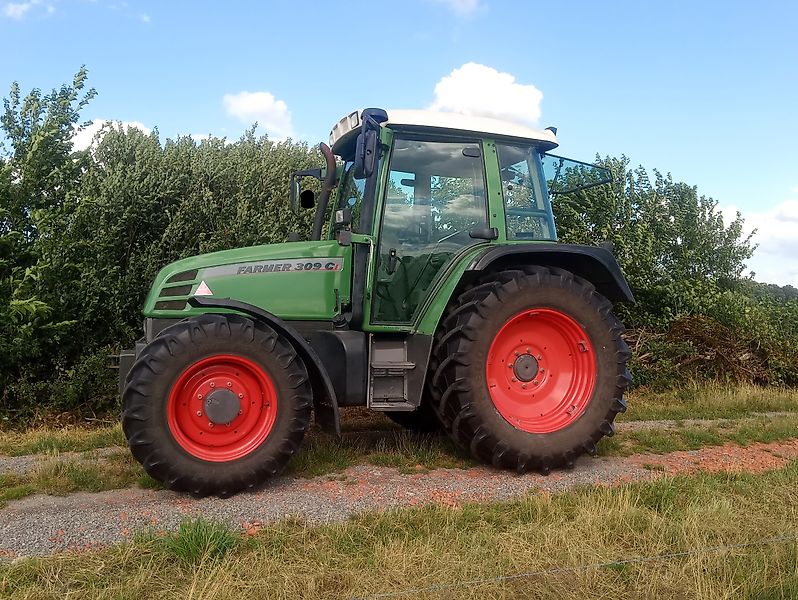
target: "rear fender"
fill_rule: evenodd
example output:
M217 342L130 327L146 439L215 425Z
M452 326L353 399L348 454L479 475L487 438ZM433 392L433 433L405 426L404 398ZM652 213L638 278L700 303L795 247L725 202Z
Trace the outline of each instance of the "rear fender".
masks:
M516 244L492 247L473 258L466 271L475 272L491 270L500 270L507 267L522 265L536 265L561 268L567 270L592 283L601 294L613 302L627 301L634 302L634 297L615 257L608 249L600 247L555 243L531 243L529 244Z

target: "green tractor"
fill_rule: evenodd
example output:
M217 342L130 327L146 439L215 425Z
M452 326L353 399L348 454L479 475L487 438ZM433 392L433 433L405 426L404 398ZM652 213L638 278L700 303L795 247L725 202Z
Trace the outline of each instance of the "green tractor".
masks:
M547 154L557 146L556 129L537 130L499 120L437 112L367 109L346 115L332 129L329 145L320 144L327 168L294 173L291 179L291 201L296 210L316 208L312 239L216 252L176 261L159 271L144 306L145 338L120 356L120 387L123 393L123 428L132 452L149 474L170 489L224 497L259 485L279 473L298 450L313 414L321 429L340 436L340 407L365 406L412 428L440 427L460 446L485 463L522 472L572 466L581 453L595 454L597 441L613 434L613 418L626 407L622 394L631 381L626 365L630 355L611 302L634 300L610 248L558 244L550 197L611 181L608 169ZM319 197L300 183L310 177L320 180Z

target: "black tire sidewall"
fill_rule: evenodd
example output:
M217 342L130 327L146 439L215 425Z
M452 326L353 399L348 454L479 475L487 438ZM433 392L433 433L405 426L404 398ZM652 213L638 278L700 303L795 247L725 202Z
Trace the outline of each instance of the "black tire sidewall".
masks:
M297 449L310 417L310 390L305 366L290 345L271 329L248 319L234 315L205 315L173 325L165 330L143 350L133 370L125 392L125 411L136 409L143 420L122 419L134 454L151 474L171 488L187 490L199 495L214 493L228 494L257 484L280 471ZM275 420L265 440L247 455L230 461L208 461L195 456L181 446L172 433L169 424L169 397L180 375L198 361L222 354L242 357L256 364L271 379L277 398L277 407ZM143 429L149 444L133 445L133 434ZM150 370L156 371L153 376L148 376Z

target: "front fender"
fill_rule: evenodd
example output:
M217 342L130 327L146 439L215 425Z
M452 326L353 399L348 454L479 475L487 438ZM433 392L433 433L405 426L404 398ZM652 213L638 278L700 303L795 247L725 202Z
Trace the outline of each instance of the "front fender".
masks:
M192 307L206 309L224 309L244 314L267 325L288 339L305 363L309 373L314 397L314 408L316 420L324 431L337 436L341 436L340 419L340 413L336 395L330 378L320 358L316 352L295 329L286 322L272 314L255 306L240 301L229 299L194 296L187 301Z

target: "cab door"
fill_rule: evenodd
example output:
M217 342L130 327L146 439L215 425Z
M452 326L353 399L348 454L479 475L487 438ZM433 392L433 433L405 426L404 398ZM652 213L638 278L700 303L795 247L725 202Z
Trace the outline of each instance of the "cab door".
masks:
M412 323L419 308L427 297L439 273L463 248L486 241L485 232L488 228L488 214L481 140L468 138L431 140L397 133L394 137L387 176L384 184L375 271L375 282L371 314L371 324L398 325Z

